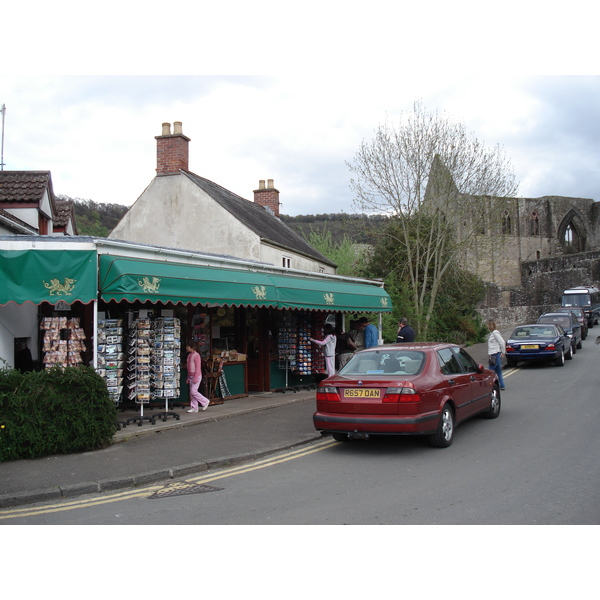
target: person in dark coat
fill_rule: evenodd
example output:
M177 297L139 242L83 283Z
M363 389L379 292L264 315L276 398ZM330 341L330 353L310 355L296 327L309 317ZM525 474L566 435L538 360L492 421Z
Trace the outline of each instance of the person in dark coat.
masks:
M17 344L18 351L15 357L15 369L23 373L29 372L34 370L34 366L31 352L28 347L27 342L23 340L19 340Z
M396 342L399 343L414 342L415 338L415 333L413 329L408 325L407 317L403 317L399 319L398 326L399 327Z

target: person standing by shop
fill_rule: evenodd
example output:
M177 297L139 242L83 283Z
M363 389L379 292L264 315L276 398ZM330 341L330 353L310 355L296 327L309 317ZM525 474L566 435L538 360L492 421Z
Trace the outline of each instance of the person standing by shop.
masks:
M505 354L506 350L505 342L497 328L495 323L492 319L487 321L487 326L490 333L488 339L489 368L497 373L501 390L505 390L505 386L502 371L502 356Z
M323 347L325 356L327 376L331 376L335 374L335 360L336 338L332 324L327 323L323 329L325 336L324 340L318 340L311 338L309 338L311 342Z
M187 363L187 383L189 384L190 408L187 412L190 413L198 412L200 406L203 411L207 409L211 401L199 392L199 387L202 379L201 360L200 354L197 351L197 343L193 341L186 344L186 351L188 352Z
M357 352L364 349L364 332L360 326L357 320L352 320L350 323L350 329L349 333L351 338L355 345L355 352Z
M353 356L356 349L356 345L351 337L350 333L342 331L341 327L336 330L337 344L336 343L337 366L338 370L344 366L350 359Z
M398 330L396 343L402 343L413 342L415 339L415 333L413 329L408 325L408 321L406 317L402 317L398 322Z
M367 317L361 317L359 320L359 326L364 332L364 347L367 348L373 347L378 345L379 339L378 330L376 326L368 322Z

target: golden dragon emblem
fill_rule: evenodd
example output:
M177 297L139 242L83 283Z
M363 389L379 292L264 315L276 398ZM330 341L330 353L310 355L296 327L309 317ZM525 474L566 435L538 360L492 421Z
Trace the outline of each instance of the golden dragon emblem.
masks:
M161 280L160 278L154 277L150 280L148 277L144 276L142 280L138 280L138 284L142 287L143 291L147 293L157 293L159 289Z
M65 278L62 284L59 279L51 279L49 283L43 281L44 286L50 291L50 295L71 295L75 286L76 280L69 278Z
M253 288L252 286L252 291L257 299L261 300L265 300L267 297L267 291L265 287L266 286L254 286Z

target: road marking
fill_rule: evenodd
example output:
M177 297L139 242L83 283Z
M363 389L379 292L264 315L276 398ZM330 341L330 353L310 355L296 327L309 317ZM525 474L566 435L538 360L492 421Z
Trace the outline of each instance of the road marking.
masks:
M28 517L67 511L82 508L90 507L138 498L143 498L165 488L165 484L159 484L117 493L106 496L83 499L37 507L21 508L0 512L0 520ZM183 480L184 483L194 484L217 480L272 466L321 451L338 444L335 440L325 439L310 447L290 451L284 454L270 457L244 465L227 469L214 474Z

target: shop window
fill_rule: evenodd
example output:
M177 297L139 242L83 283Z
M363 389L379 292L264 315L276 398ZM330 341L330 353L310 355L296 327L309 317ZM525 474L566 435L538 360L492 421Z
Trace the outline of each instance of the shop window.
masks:
M232 307L220 307L212 311L212 323L211 327L212 341L212 354L231 353L239 353L243 352L243 344L239 322L239 313Z

